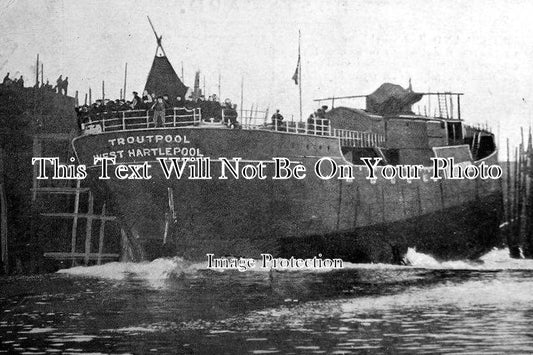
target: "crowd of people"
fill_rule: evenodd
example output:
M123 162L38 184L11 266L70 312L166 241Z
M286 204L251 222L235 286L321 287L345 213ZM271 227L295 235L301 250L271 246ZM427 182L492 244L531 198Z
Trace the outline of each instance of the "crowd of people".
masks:
M165 115L171 114L170 110L174 108L184 108L191 110L199 108L201 111L201 116L204 121L211 122L221 122L238 128L236 104L234 106L228 98L222 104L216 95L211 95L206 101L203 95L196 98L189 96L188 100L181 97L172 98L167 95L158 96L145 90L140 97L137 91L132 92L132 99L127 101L123 99L109 100L111 99L99 99L89 105L86 104L76 108L80 125L91 121L116 117L118 112L136 110L151 111L152 123L157 127L164 126Z
M321 127L325 126L330 123L326 119L326 113L329 107L325 105L319 108L313 113L308 117L307 122L309 125L310 129L314 129L315 125L316 124ZM278 108L271 118L272 124L277 130L283 131L285 127L286 123Z
M15 79L10 78L10 73L8 72L6 76L5 76L3 80L2 85L7 86L15 86L24 87L24 80L22 74L19 79L13 78Z
M132 99L128 101L121 99L112 100L108 99L99 99L90 105L86 104L76 108L79 125L104 118L110 118L117 117L117 112L137 110L151 111L152 122L156 126L164 126L165 117L173 108L200 109L202 119L207 122L222 122L232 127L239 128L237 106L227 99L223 102L214 94L205 99L205 95L200 95L195 98L191 96L186 99L179 97L172 98L167 95L158 96L145 90L140 97L137 91L132 92ZM40 85L37 81L35 87L52 91L60 94L67 95L68 87L68 78L60 75L56 82L56 86L52 86L48 80ZM325 119L328 106L323 106L308 117L308 124L315 124L317 119ZM17 79L10 78L10 72L3 79L2 85L24 87L24 80L22 75ZM279 109L271 117L272 125L281 131L286 124Z
M64 80L61 75L60 75L56 82L57 86L52 86L49 82L49 80L46 81L46 83L40 83L37 81L34 88L52 91L60 94L67 95L68 85L68 76ZM2 86L13 86L24 87L24 80L22 75L18 78L11 78L9 71L4 78L2 82Z

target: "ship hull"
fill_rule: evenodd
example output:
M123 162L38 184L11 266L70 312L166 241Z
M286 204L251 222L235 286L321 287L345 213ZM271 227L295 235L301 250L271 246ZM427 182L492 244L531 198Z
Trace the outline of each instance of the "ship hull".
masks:
M308 257L319 256L357 262L399 262L409 246L443 259L474 258L500 244L499 229L502 203L500 182L496 180L430 180L431 169L425 169L420 179L407 180L367 179L367 168L353 165L354 179L319 179L314 172L315 164L322 158L328 157L339 164L349 165L342 156L337 138L321 136L305 136L257 130L253 131L206 128L144 129L134 132L111 132L77 138L73 143L80 162L91 165L95 155L115 156L118 163L148 163L152 165L150 180L97 179L101 171L95 167L89 168L97 193L103 193L124 227L130 257L135 260L177 255L196 260L205 260L207 253L258 258L263 252L282 257ZM307 176L302 179L273 180L274 163L266 164L264 180L238 178L218 179L222 175L220 157L242 157L241 164L256 164L262 161L272 162L272 157L285 157L306 167ZM191 179L187 169L181 178L165 178L156 157L175 155L176 148L188 155L201 155L211 158L210 179L200 180ZM486 164L495 163L495 154L485 159Z

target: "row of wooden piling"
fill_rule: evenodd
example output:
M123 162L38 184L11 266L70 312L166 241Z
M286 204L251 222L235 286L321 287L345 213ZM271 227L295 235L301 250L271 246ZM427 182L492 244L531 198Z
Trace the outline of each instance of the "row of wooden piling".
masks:
M503 230L505 234L511 257L517 258L524 257L533 258L533 193L532 189L533 161L533 143L531 130L530 126L528 134L528 141L526 146L524 138L524 129L521 127L521 140L518 146L514 150L513 161L511 157L512 152L507 138L507 154L506 175L504 193L504 201L505 221Z

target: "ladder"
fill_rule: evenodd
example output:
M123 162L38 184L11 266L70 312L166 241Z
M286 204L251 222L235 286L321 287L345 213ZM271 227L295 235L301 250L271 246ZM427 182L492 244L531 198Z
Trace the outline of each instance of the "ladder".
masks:
M441 118L449 118L448 102L447 97L448 99L448 95L445 93L437 93L438 101L439 114Z
M478 154L480 145L481 137L482 136L481 132L476 132L473 137L471 150L473 158L475 161Z

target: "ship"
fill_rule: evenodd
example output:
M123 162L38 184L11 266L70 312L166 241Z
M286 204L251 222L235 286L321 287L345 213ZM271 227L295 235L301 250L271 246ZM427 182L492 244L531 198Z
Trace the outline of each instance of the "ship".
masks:
M122 225L122 256L133 261L148 260L168 256L180 256L193 260L206 260L206 254L257 258L266 253L281 257L309 257L340 258L346 261L401 263L409 247L443 260L474 259L502 243L499 230L503 205L501 179L430 179L434 172L433 158L453 158L454 162L478 167L496 164L498 151L494 134L486 127L468 125L461 115L461 93L443 92L419 93L387 82L371 94L357 96L367 101L364 109L341 106L333 107L337 98L317 99L319 105L330 99L332 108L324 106L306 120L278 122L269 118L268 112L241 109L237 121L228 119L227 107L217 114L198 105L180 105L166 109L164 121L159 127L153 120L154 112L150 109L109 112L103 111L82 117L82 133L71 142L78 162L87 166L91 187L96 197L103 200ZM270 161L277 157L286 158L290 164L301 164L308 173L304 179L219 178L228 168L221 158L239 158L238 162L252 166ZM161 38L156 35L158 46L145 88L149 93L185 98L189 89L179 78L161 46ZM196 179L187 168L180 178L167 178L157 166L171 158L195 161L207 158L212 179ZM378 173L391 166L422 165L422 176L418 179L369 179L364 158L379 159ZM94 158L113 158L110 169L122 164L155 166L149 179L119 178L111 174L109 179L101 179L101 168ZM325 179L313 173L318 161L327 161L330 165L349 166L354 175L346 179ZM433 108L424 106L424 112L413 113L413 106L427 100L434 101ZM266 164L266 176L273 176L274 164Z

